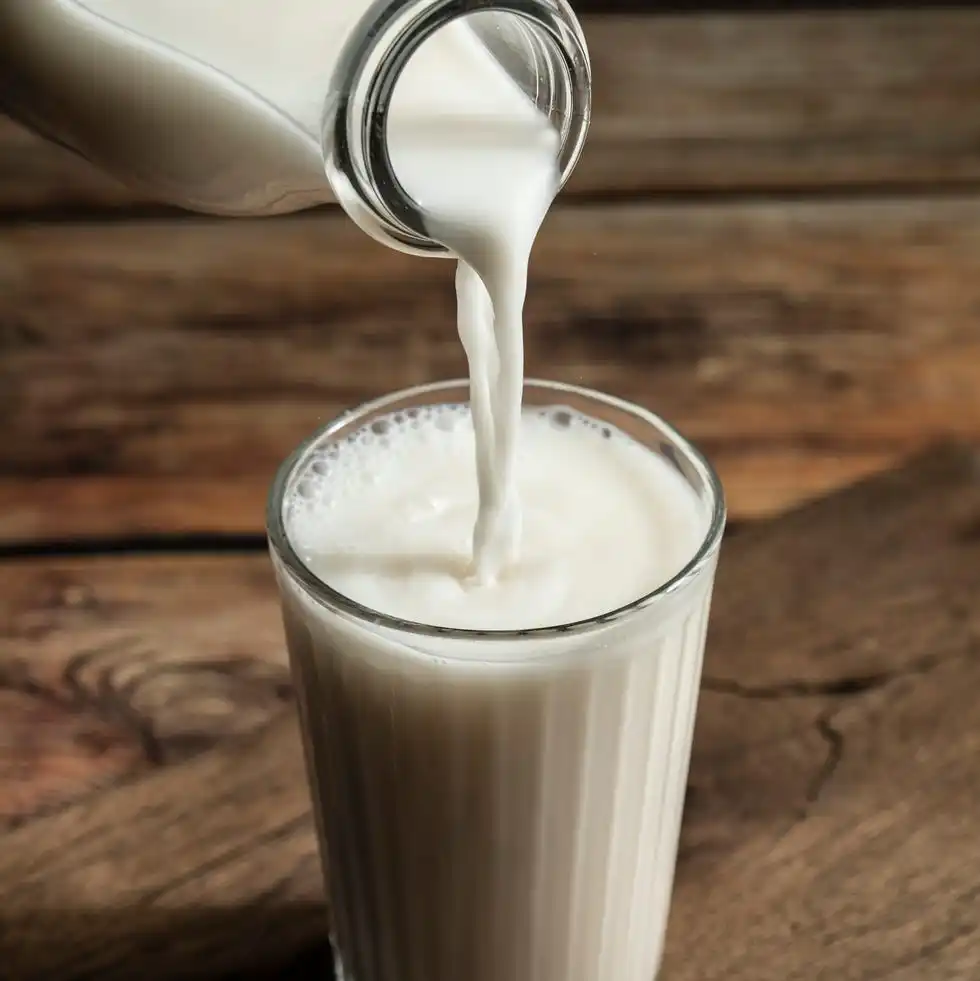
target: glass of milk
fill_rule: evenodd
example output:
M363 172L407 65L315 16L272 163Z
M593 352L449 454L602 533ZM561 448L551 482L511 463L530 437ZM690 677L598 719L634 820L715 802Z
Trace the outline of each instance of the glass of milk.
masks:
M652 981L660 965L675 865L711 592L726 512L719 480L701 454L658 416L614 397L563 384L525 382L517 476L523 510L519 557L494 583L476 583L467 574L477 495L468 382L439 383L391 395L339 417L299 448L281 467L269 496L268 531L299 702L305 751L331 911L330 931L339 976L350 981Z

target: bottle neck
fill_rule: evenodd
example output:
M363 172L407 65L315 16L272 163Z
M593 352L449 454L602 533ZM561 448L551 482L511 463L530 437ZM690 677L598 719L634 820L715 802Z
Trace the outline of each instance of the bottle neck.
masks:
M368 235L397 250L420 255L449 256L449 251L426 232L423 211L404 188L393 171L388 145L388 125L394 91L405 67L426 40L461 17L498 65L558 131L560 142L558 165L562 186L576 165L584 145L591 113L591 72L586 43L580 26L566 0L376 0L350 36L335 70L323 121L322 140L327 177L341 206Z

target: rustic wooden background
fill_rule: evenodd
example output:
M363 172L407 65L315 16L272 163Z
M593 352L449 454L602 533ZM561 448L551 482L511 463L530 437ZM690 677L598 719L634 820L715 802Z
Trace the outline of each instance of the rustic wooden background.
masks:
M980 57L980 11L935 11L585 18L595 64L595 123L582 165L545 227L534 257L527 315L528 371L600 386L659 407L711 453L725 479L735 519L766 515L881 468L937 435L980 433ZM177 213L141 198L14 126L0 120L0 409L6 432L0 459L0 541L6 544L171 534L259 534L265 489L275 464L298 438L344 405L392 387L464 371L453 327L450 264L415 261L373 244L336 210L271 221L233 223Z
M595 66L595 123L584 159L543 230L534 258L527 311L528 371L600 387L658 408L710 452L727 486L736 533L726 547L698 738L670 958L672 980L977 981L977 836L970 833L980 792L976 675L979 504L974 456L962 448L939 451L842 497L758 523L894 464L939 439L980 439L980 10L948 9L765 12L763 4L717 4L731 11L584 18ZM298 439L340 409L385 389L462 373L449 263L403 258L371 242L335 210L259 222L229 222L181 213L140 197L0 118L0 829L0 977L13 981L210 976L257 962L319 964L324 921L274 595L262 543L263 498L274 467Z

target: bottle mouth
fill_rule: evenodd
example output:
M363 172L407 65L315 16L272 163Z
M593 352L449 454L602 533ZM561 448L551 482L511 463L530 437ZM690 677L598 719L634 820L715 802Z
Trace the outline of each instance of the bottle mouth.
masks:
M375 0L349 37L335 70L323 121L322 142L326 172L337 199L349 216L370 236L399 251L428 256L452 257L450 250L432 239L426 229L423 210L398 180L389 152L388 131L394 92L404 70L423 44L450 23L465 18L475 37L536 108L552 123L559 135L559 188L564 185L577 163L584 146L591 115L591 67L583 32L566 0L386 0Z

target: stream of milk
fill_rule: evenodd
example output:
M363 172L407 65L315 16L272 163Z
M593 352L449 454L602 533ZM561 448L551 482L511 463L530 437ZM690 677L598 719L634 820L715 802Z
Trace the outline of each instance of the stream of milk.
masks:
M463 21L453 22L426 42L407 65L395 89L389 127L389 149L396 174L426 215L429 234L457 255L458 330L469 362L480 505L473 534L470 576L480 583L492 582L519 550L521 517L513 470L519 436L523 369L523 308L529 256L538 230L558 189L558 133L483 47ZM241 97L228 104L227 113L254 113L258 133L285 156L308 154L318 140L332 72L348 33L368 5L361 0L346 3L306 0L166 0L81 0L80 6L96 15L95 25L123 46L135 33L170 70L157 73L155 97L166 100L168 76L175 92L192 75L200 92L232 84ZM195 133L181 133L181 140L194 140ZM270 127L269 106L277 109Z

